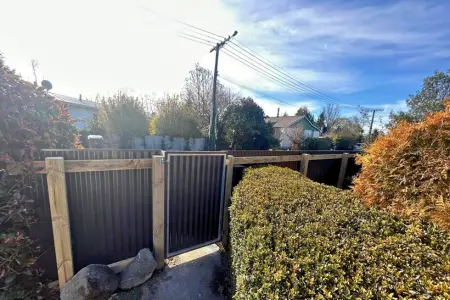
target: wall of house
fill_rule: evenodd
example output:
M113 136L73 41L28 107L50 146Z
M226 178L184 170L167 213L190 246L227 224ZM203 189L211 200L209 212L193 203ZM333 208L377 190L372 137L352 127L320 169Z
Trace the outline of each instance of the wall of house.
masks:
M320 136L320 132L314 127L306 120L302 119L297 122L298 123L292 124L290 128L284 128L280 130L280 138L279 136L280 144L280 148L283 149L289 149L291 146L291 140L290 136L292 136L294 132L300 128L304 129L303 130L303 137L311 137L316 138Z
M95 114L96 110L91 108L85 107L76 106L72 105L68 105L68 110L73 120L74 119L79 119L73 124L80 130L86 128L88 120L92 119L94 114Z

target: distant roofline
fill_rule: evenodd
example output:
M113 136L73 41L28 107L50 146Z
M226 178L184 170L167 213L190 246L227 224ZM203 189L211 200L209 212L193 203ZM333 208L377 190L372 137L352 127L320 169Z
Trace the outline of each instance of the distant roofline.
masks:
M292 126L294 124L302 119L306 119L312 127L319 131L321 130L314 124L313 124L311 120L305 116L304 115L302 116L290 116L272 117L267 117L266 119L279 119L287 117L298 117L291 122L286 125L286 126L283 127L279 126L275 128L284 128ZM277 123L275 122L270 122L273 123ZM269 121L271 120L267 120Z
M66 103L66 104L84 108L88 108L92 109L97 110L97 103L92 101L86 100L81 100L78 98L73 97L60 94L53 93L49 93L57 100Z

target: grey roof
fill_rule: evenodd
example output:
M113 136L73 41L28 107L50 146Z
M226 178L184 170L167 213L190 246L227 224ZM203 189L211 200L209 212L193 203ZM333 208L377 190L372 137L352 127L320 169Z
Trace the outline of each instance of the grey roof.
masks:
M312 123L309 119L304 116L283 116L281 117L269 117L265 118L265 122L269 122L274 124L273 127L276 128L284 128L289 127L300 120L304 118L310 123L312 127L317 128L315 129L320 130L317 126Z
M50 93L55 99L66 103L70 105L76 105L74 106L84 107L88 108L97 109L97 105L96 103L92 101L84 100L77 98L72 97L64 95L57 94L53 93Z
M266 122L274 123L273 127L276 128L283 128L288 127L292 124L298 121L304 117L302 116L284 116L280 117L268 117L264 120L266 120Z

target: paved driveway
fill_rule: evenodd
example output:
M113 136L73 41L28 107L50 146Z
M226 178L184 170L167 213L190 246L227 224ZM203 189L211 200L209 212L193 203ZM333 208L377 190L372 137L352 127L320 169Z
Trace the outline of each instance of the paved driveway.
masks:
M147 282L141 286L127 292L122 292L115 295L112 299L117 300L130 299L185 300L203 299L212 300L221 300L225 299L226 271L227 264L226 255L215 245L205 247L183 254L173 258L168 261L168 266L162 271L158 272Z

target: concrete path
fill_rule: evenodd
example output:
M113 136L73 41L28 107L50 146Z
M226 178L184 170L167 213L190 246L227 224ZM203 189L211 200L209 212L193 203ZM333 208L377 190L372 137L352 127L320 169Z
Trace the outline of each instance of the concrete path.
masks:
M155 273L149 281L131 291L118 293L111 299L118 300L144 299L171 300L192 300L196 299L217 300L221 300L226 299L225 294L227 261L226 255L215 245L211 245L174 257L168 261L168 266L162 271Z

